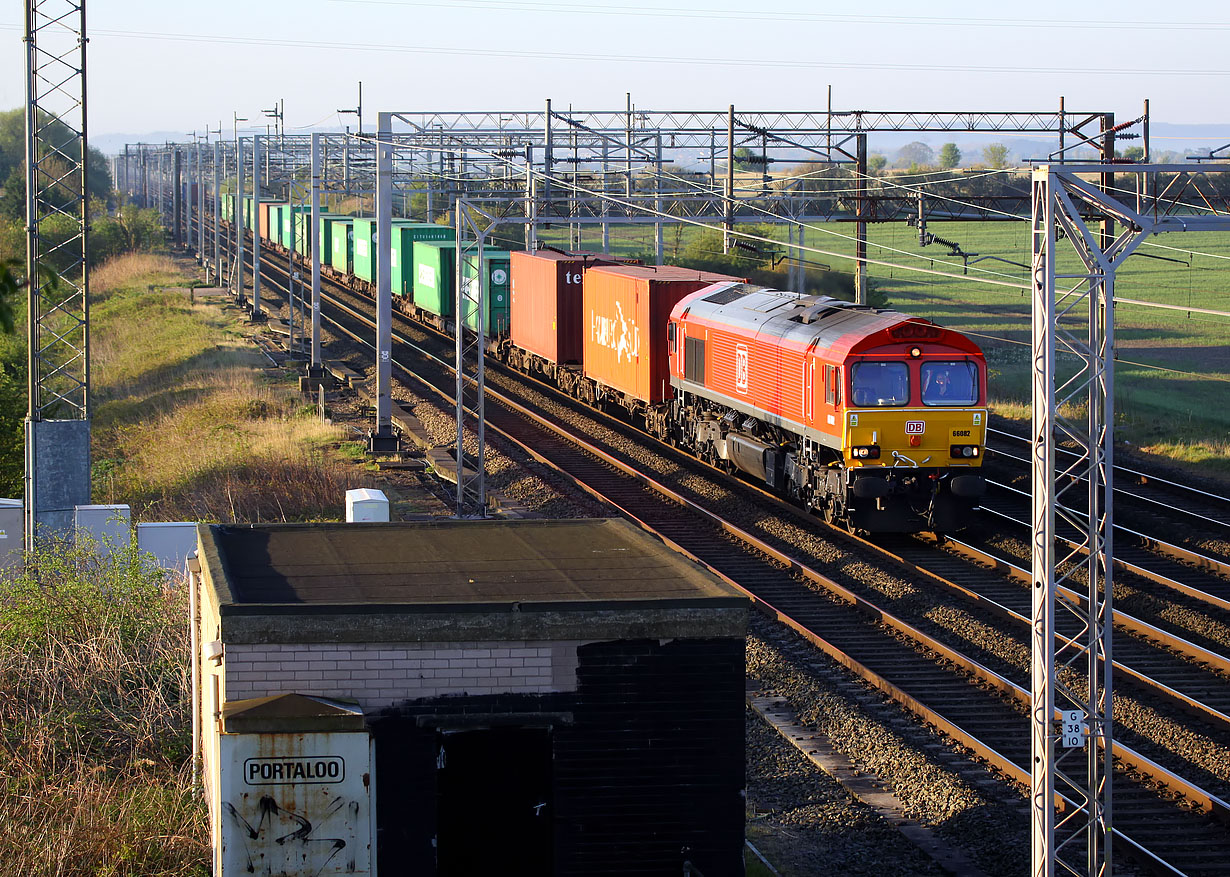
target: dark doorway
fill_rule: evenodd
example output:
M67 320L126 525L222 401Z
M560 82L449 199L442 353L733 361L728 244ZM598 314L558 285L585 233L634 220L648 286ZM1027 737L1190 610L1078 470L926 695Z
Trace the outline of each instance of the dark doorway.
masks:
M506 877L540 877L551 874L553 813L551 795L551 739L549 729L497 728L485 730L440 733L437 763L437 856L439 877L473 877L484 873Z

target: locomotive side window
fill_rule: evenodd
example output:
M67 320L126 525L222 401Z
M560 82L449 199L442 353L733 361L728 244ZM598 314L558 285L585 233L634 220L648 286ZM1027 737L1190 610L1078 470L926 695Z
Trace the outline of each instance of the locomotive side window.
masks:
M670 354L674 354L676 351L676 323L670 322L668 325L668 349Z
M925 405L934 406L963 406L977 404L979 393L977 368L974 363L962 361L956 362L926 362L921 366L922 400Z
M851 401L855 406L878 407L900 406L908 403L910 394L908 366L902 362L878 362L872 361L856 363L851 367Z
M824 374L825 400L828 404L839 407L841 399L841 372L840 367L829 365L824 365Z

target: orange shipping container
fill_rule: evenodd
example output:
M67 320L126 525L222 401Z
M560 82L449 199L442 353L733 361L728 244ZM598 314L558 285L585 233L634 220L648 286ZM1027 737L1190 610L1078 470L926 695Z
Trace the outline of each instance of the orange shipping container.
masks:
M259 232L261 239L270 240L270 208L275 205L270 202L260 202L259 207Z
M583 253L564 253L548 250L534 252L522 251L511 253L511 340L514 345L556 364L578 363L582 361L584 328L582 292L582 281L585 270L590 267L617 263L599 254Z
M671 397L666 332L672 307L687 294L714 283L741 279L719 274L671 266L605 266L587 269L584 276L584 374L596 382L650 404L655 404Z

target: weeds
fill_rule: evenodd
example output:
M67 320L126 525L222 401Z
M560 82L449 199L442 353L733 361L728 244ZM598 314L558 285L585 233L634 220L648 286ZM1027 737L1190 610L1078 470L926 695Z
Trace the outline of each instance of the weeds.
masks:
M26 574L0 573L0 850L4 851L0 874L111 875L203 875L207 846L203 809L191 789L187 636L183 590L168 583L164 572L129 546L100 546L84 540L75 545L61 542L43 546L28 562Z

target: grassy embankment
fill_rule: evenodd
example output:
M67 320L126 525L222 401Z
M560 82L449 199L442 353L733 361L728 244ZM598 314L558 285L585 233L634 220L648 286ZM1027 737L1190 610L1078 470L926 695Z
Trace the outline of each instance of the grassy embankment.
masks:
M99 300L92 306L94 386L98 402L93 426L95 502L129 502L137 519L153 520L243 521L336 519L341 515L345 489L355 486L353 472L327 452L339 438L336 428L320 424L297 396L291 375L263 370L268 361L240 335L236 312L225 313L216 306L193 305L182 291L148 291L149 284L168 285L174 281L175 264L160 256L129 256L105 267L94 274L94 294Z
M1230 478L1230 321L1223 317L1119 304L1115 315L1117 367L1115 373L1116 437L1146 453ZM868 273L894 309L922 316L967 333L985 349L991 369L991 405L999 416L1028 422L1030 407L1030 298L1026 291L1031 245L1027 222L936 223L929 223L929 232L958 243L971 257L968 278L943 277L875 264ZM1230 235L1194 232L1150 237L1117 273L1116 297L1222 311L1230 291ZM874 260L962 275L963 261L938 244L920 248L915 230L896 223L870 226L868 257ZM848 272L853 251L851 223L828 223L807 232L807 245L835 255L811 254L808 259ZM612 231L613 251L626 254L653 252L653 227L631 227ZM667 224L664 235L668 261L676 244L681 252L700 233L688 227L676 238L674 227ZM1076 269L1076 260L1067 241L1060 241L1061 273ZM600 249L600 239L591 230L582 241L585 248ZM539 234L566 246L566 229ZM1016 284L1016 288L976 281L976 277Z
M39 578L0 573L0 838L1 874L118 875L200 875L206 873L208 853L202 800L191 789L186 607L182 587L165 585L161 574L124 550L103 561L88 547L59 546L38 557ZM232 521L338 518L345 490L367 479L328 453L340 436L302 410L291 375L266 371L264 358L240 337L236 317L213 305L192 304L185 292L149 288L188 283L184 267L158 256L125 256L94 273L92 323L95 392L94 447L94 501L129 503L136 519Z

